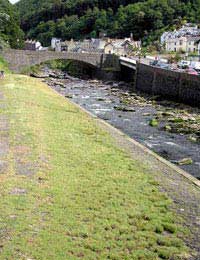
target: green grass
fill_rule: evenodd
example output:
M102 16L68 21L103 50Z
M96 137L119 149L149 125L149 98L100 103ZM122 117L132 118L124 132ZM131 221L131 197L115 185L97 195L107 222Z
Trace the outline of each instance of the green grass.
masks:
M41 66L39 65L35 65L31 66L26 66L22 69L20 73L25 75L29 75L33 73L34 73L36 74L40 72Z
M4 260L23 259L46 260L91 259L131 259L140 260L175 259L186 259L188 255L188 250L180 237L186 236L187 232L179 225L180 221L169 208L171 203L165 194L159 192L157 183L144 167L132 159L115 145L109 135L95 125L95 121L63 98L56 94L45 85L37 80L24 76L13 75L6 78L0 88L6 97L7 108L0 112L6 114L10 122L9 138L10 144L10 151L7 157L9 163L8 170L5 174L0 175L0 259ZM16 158L20 158L22 168L27 162L37 166L37 171L31 176L17 175ZM12 194L16 188L25 190L24 194Z
M7 74L9 71L8 65L6 61L4 61L4 60L0 55L0 70L4 70Z

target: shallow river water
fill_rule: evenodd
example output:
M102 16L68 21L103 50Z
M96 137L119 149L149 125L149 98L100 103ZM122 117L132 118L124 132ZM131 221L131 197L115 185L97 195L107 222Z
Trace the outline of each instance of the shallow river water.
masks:
M161 129L161 127L153 127L149 125L149 122L156 112L156 108L152 105L138 106L137 104L130 107L136 111L122 111L115 108L121 105L118 93L126 94L126 90L121 90L119 86L116 85L116 89L114 83L105 83L94 81L89 81L77 79L68 79L58 80L62 82L60 86L55 79L48 78L46 81L51 87L60 93L72 99L72 101L80 105L98 117L105 120L128 135L173 163L184 158L192 158L193 162L192 164L179 166L180 167L199 179L200 179L200 144L197 142L192 142L188 140L187 136L168 132Z

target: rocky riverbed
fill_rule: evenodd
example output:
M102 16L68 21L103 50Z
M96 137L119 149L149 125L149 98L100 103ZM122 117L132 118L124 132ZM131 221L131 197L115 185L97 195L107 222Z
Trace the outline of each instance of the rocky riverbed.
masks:
M170 101L163 100L158 96L151 96L139 93L130 92L131 86L124 82L105 82L97 80L83 80L71 77L65 73L58 71L53 71L46 69L42 74L33 76L41 77L49 86L68 98L72 99L73 102L77 103L95 115L107 121L114 126L170 161L176 164L196 177L200 179L200 109L191 107L186 105Z

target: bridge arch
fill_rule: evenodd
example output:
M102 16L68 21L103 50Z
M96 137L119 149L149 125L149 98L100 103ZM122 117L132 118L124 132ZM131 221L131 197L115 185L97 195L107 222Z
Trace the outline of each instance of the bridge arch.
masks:
M59 59L66 60L71 60L83 62L89 65L96 67L96 68L111 67L118 69L119 67L119 62L118 58L113 56L113 55L108 54L96 53L76 53L64 52L42 51L31 51L23 50L5 49L7 50L3 50L1 54L7 62L8 62L11 69L16 72L19 72L25 67L39 64L47 61Z

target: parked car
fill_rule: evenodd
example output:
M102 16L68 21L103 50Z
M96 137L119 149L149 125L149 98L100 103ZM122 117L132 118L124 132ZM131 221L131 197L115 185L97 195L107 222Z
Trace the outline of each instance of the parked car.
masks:
M157 66L159 64L159 60L153 60L152 62L151 60L149 64L152 66Z
M163 69L170 69L170 65L162 62L159 60L153 60L155 61L151 61L150 64L152 66L159 67Z
M178 67L184 69L185 69L190 66L190 61L185 60L181 60L178 64Z
M160 63L159 66L160 68L165 69L171 70L171 68L170 64Z
M192 75L199 75L197 71L194 69L190 67L191 68L186 69L185 72Z
M191 67L194 69L198 72L200 72L200 62L198 61L192 61L191 63Z

